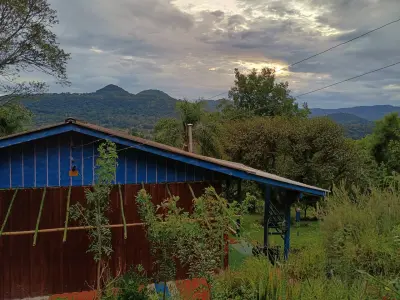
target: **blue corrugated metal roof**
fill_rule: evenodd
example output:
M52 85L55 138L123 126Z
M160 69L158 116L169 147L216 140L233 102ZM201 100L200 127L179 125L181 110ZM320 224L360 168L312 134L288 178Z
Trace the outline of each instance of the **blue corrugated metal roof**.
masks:
M301 192L318 196L325 196L328 191L320 188L308 185L249 167L242 164L232 162L213 158L187 152L176 148L140 138L132 136L123 132L116 131L88 123L77 121L73 119L67 119L66 122L23 133L7 136L0 139L0 149L27 142L68 132L76 132L88 135L99 139L100 140L105 139L110 140L118 144L150 153L210 170L234 177L259 182L286 189L295 190Z

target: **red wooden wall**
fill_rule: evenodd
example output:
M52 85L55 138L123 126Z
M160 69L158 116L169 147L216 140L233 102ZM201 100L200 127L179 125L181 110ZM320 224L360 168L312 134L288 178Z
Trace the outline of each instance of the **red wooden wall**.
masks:
M37 246L33 246L33 234L17 236L0 236L0 299L23 298L87 290L91 290L94 285L96 272L95 264L91 254L86 253L88 246L88 241L86 231L68 231L66 243L62 242L63 232L45 233L38 233ZM123 234L123 228L112 229L113 254L109 264L111 270L114 275L120 272L125 272L130 266L141 264L150 272L152 263L149 253L149 247L143 227L128 227L127 232L128 237L125 241ZM43 189L27 189L19 190L4 232L31 230L35 228L38 213L42 196ZM66 212L67 188L47 188L45 200L39 229L64 227ZM140 222L136 209L135 198L142 185L126 185L122 187L126 223ZM186 183L168 184L172 194L180 196L180 203L186 210L190 210L192 203L192 196ZM114 188L110 196L111 200L110 224L122 224L120 204L118 189ZM165 184L153 184L144 186L152 196L154 203L158 204L169 196ZM0 191L0 227L3 222L13 195L14 191ZM84 201L84 187L72 187L71 204ZM208 184L204 183L191 183L192 187L196 196L200 196ZM182 279L185 275L184 270L179 270L178 277ZM70 221L69 226L80 225ZM218 189L218 184L212 184Z

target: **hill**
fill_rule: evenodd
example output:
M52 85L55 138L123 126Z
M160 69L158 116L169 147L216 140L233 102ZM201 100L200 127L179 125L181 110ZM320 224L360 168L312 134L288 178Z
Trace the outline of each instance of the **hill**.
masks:
M115 85L108 85L92 93L75 93L45 94L36 100L32 100L22 101L24 105L34 113L35 119L34 118L35 125L42 125L60 122L68 116L73 116L78 119L96 123L107 127L116 128L134 128L146 131L152 129L158 119L164 117L172 117L176 115L175 108L177 100L163 92L158 90L145 90L135 95L130 93Z
M364 119L371 121L375 121L381 119L386 115L393 112L397 112L400 113L400 107L389 105L375 105L371 106L360 106L347 108L329 109L325 109L317 108L311 109L312 116L322 116L334 114L338 113L351 114Z
M351 138L356 139L360 139L373 132L374 122L364 119L352 114L346 113L336 113L328 114L327 117L339 124L341 124L344 128L346 135Z
M128 92L120 87L110 84L91 93L78 93L44 94L36 100L22 101L26 107L32 111L35 117L34 121L36 126L44 125L63 121L66 117L71 116L108 127L113 128L127 129L132 128L147 133L151 131L158 120L164 117L177 117L175 107L178 100L159 90L150 89L134 94ZM329 109L316 108L311 110L311 117L320 116L327 116L336 122L343 125L348 136L352 138L361 138L372 132L373 122L391 112L400 112L400 107L385 105L377 105L375 106L361 106L349 108ZM205 107L210 111L215 111L222 100L208 100Z

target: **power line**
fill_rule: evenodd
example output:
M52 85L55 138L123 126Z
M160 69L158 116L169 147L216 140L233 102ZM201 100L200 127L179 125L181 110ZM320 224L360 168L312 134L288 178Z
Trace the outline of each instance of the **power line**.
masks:
M390 65L377 69L359 75L343 80L318 89L313 90L305 93L294 96L295 98L310 94L327 88L343 83L360 77L376 72L393 66L400 64L400 61Z
M213 99L217 97L225 94L229 92L225 92L221 93L207 99L209 100Z
M400 21L400 17L399 19L394 20L374 29L371 30L353 38L344 42L338 44L322 51L305 58L299 61L295 62L291 64L286 67L279 69L278 71L284 70L288 70L288 68L294 66L310 59L318 56L336 48L356 40L369 34L379 30L383 28L398 22ZM213 99L224 94L229 92L225 92L218 94L207 99L209 100ZM359 77L366 75L367 74L364 74Z
M331 50L351 42L367 35L371 33L379 30L390 25L400 21L400 17L399 19L392 21L383 25L379 27L364 33L358 36L344 42L338 44L327 49L310 56L299 61L293 63L284 68L280 69L281 70L288 69L288 68L301 63L315 57L327 52Z

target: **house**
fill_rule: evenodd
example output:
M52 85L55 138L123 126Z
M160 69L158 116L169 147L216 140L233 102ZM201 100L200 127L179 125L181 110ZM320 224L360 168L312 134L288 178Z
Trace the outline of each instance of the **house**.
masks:
M90 254L86 253L88 246L86 231L67 218L68 207L78 202L84 203L84 189L94 184L97 148L102 141L109 140L117 144L118 165L115 177L116 186L110 195L112 211L110 215L113 237L113 254L109 265L114 274L125 271L131 265L141 264L148 269L152 268L148 244L136 210L135 197L142 184L152 196L154 202L159 203L171 193L180 197L181 206L190 211L193 198L202 194L205 187L212 185L220 192L222 184L233 179L251 180L263 184L268 192L272 188L288 191L288 205L303 193L322 198L328 191L261 171L240 164L199 155L108 129L69 118L62 123L31 131L0 138L0 261L0 299L14 299L88 290L93 286L96 273L95 264ZM271 200L267 191L265 220L270 220ZM285 255L289 250L290 225L285 232ZM267 246L269 230L266 225L265 242ZM285 219L290 219L290 209L286 209ZM123 223L122 213L126 217ZM127 228L127 237L123 235Z

